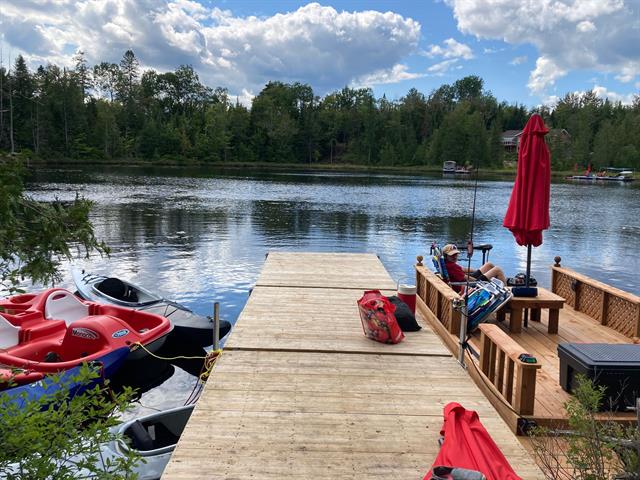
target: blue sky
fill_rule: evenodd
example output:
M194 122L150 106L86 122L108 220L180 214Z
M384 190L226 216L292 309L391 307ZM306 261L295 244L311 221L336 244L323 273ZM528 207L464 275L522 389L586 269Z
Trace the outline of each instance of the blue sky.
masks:
M435 88L468 75L479 75L498 100L534 106L545 103L552 106L563 94L594 89L599 96L629 104L640 89L640 0L485 0L397 1L329 0L320 3L287 0L0 0L0 34L5 62L22 53L32 67L48 62L71 66L74 52L83 49L91 66L100 61L118 62L126 49L133 49L143 67L165 72L183 64L192 64L206 85L224 87L247 104L269 80L309 83L319 96L347 85L371 87L377 97L400 98L412 87L428 95Z

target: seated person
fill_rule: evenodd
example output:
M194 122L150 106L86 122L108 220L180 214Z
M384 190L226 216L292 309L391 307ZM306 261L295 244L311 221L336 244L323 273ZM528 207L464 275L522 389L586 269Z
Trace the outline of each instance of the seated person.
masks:
M506 284L506 279L503 270L489 262L483 265L477 270L473 271L469 269L464 268L457 264L458 256L460 252L454 244L446 244L441 251L445 260L445 264L450 282L465 282L468 280L472 282L477 280L490 281L490 279L496 277ZM459 293L463 292L464 285L452 285L452 288Z

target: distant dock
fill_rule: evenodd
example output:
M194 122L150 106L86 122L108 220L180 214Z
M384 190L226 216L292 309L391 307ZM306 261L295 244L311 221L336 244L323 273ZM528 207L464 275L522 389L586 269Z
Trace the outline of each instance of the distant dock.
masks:
M525 479L542 479L542 473L502 419L424 319L419 318L423 330L406 334L404 341L396 345L386 345L364 338L356 304L365 289L380 289L386 294L395 294L395 283L374 254L289 253L271 252L267 258L258 281L210 377L167 468L162 480L214 479L423 479L437 453L443 407L452 400L479 412L481 420L518 474Z

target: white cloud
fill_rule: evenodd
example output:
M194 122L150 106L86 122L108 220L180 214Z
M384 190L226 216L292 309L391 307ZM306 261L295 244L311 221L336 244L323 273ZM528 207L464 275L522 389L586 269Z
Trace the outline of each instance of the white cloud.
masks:
M626 95L617 93L609 90L605 86L594 85L593 90L598 97L604 99L608 98L612 102L620 102L626 105L630 105L633 103L633 99L634 95L630 93Z
M253 99L256 95L252 92L245 90L247 89L242 89L242 92L238 95L236 95L236 100L241 104L247 107L250 107L252 103Z
M555 95L551 95L543 98L543 105L550 106L548 107L554 108L560 100L560 97L559 97Z
M375 85L396 83L400 81L419 78L424 76L424 74L414 73L407 71L408 67L402 64L398 64L389 69L379 70L370 74L368 74L354 81L352 85L365 87Z
M500 52L504 50L503 48L484 48L483 51L484 54L492 54Z
M631 20L639 16L638 0L544 0L444 0L452 8L460 31L484 39L499 39L511 44L532 44L538 49L539 55L535 70L531 72L529 86L533 92L541 94L548 89L553 87L556 80L573 70L594 70L600 72L618 74L621 80L630 81L640 75L640 50L638 46L638 22Z
M208 7L201 3L189 0L86 0L79 2L48 0L23 0L16 2L1 1L0 31L4 31L4 43L16 53L22 53L32 66L47 62L70 65L73 52L79 49L84 51L90 64L102 61L118 62L127 49L133 49L142 65L162 71L171 70L182 64L191 64L207 85L228 87L232 94L259 91L268 80L310 83L318 94L347 85L355 79L387 71L389 79L412 75L398 66L399 62L417 48L421 30L420 23L392 12L364 11L351 12L341 11L315 3L310 3L294 11L263 18L234 16L231 11Z
M444 41L444 46L432 45L429 46L429 50L425 52L426 56L433 58L433 57L454 58L462 58L468 60L474 58L472 50L468 45L457 42L454 38L449 38Z
M539 57L536 62L536 68L531 72L528 84L530 90L539 94L543 94L550 86L554 84L557 79L564 76L567 72L554 63L552 59L544 57Z
M455 68L459 68L462 66L457 65L458 59L451 59L449 60L445 60L429 67L427 70L429 73L435 76L442 76L449 71Z
M525 55L526 56L519 56L514 58L510 63L512 65L519 65L526 62L528 59L529 58Z
M577 31L583 33L592 32L597 30L596 26L590 21L585 20L577 24L576 27Z

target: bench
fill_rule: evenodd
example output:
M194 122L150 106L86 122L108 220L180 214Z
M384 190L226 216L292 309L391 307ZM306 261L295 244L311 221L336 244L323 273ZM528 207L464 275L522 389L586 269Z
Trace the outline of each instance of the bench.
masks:
M537 369L541 368L541 364L536 364L522 362L519 357L525 350L496 325L488 324L482 324L478 327L481 331L480 348L480 369L482 373L495 389L513 408L520 415L532 415L534 410Z

